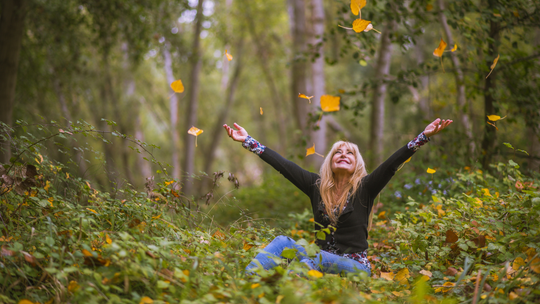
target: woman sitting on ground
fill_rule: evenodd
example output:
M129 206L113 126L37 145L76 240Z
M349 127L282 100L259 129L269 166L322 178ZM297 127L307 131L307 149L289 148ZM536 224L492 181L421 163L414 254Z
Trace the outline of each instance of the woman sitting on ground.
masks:
M339 141L335 143L323 162L319 174L312 173L287 160L274 151L262 145L248 134L246 130L235 123L235 131L225 123L224 127L233 140L241 142L243 147L255 153L283 175L310 198L313 212L316 230L330 228L325 240L316 239L321 251L315 258L308 258L305 249L290 238L280 235L264 248L246 268L246 272L251 275L257 266L268 270L277 266L274 257L280 257L285 248L296 248L298 259L312 269L328 273L355 272L362 270L371 275L371 266L367 257L368 241L368 228L374 200L396 172L399 166L409 158L423 145L428 142L430 137L438 133L450 124L453 120L442 120L438 118L426 127L420 135L398 150L369 175L366 171L365 165L357 145L349 142Z

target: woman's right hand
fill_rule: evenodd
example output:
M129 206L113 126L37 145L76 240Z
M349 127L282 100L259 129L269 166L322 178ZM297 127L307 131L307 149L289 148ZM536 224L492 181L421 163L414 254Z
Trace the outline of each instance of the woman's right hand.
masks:
M234 123L234 127L238 130L234 130L226 124L223 125L227 132L229 137L236 141L240 142L244 142L248 135L247 131L239 125L236 123Z

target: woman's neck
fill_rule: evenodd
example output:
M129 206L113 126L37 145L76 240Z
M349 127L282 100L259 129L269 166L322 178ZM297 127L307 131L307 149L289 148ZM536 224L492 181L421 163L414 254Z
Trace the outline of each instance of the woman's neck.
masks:
M341 196L343 193L344 189L346 189L348 185L350 180L350 176L345 176L337 175L339 176L334 176L334 185L335 193L337 196Z

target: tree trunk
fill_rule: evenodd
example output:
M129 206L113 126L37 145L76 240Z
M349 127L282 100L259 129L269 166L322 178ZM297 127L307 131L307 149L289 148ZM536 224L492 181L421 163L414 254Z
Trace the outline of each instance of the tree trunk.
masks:
M143 179L144 180L152 175L151 164L151 163L143 158L146 157L147 159L151 159L149 155L143 155L147 152L141 151L137 155L137 163L142 175ZM135 126L135 138L140 141L145 143L145 139L141 121L140 117L140 113L137 113L136 117Z
M204 0L198 0L196 19L194 26L194 34L192 48L192 54L191 61L192 67L190 75L190 80L188 108L186 112L186 123L184 131L185 145L184 171L187 175L183 183L184 185L184 192L187 196L193 193L192 188L193 185L191 175L195 173L194 159L195 153L195 140L192 135L188 134L187 130L193 126L196 127L197 121L198 98L199 84L199 76L202 64L201 58L200 35L202 27L203 11L203 6Z
M24 22L27 11L27 0L3 0L1 5L0 28L0 66L2 71L0 73L0 121L11 127L13 120L13 108L15 101L15 93L20 52L24 33ZM8 163L11 156L11 149L9 141L3 141L0 136L0 163Z
M420 114L421 119L426 120L430 120L432 117L431 109L429 105L429 77L426 73L426 75L419 76L420 84L418 89L411 86L409 88L414 98L418 103ZM425 62L425 55L424 50L426 45L425 41L424 36L420 36L416 39L415 50L416 60L418 67ZM424 70L424 72L428 72Z
M234 97L243 67L243 39L242 37L236 50L235 61L236 65L230 82L227 89L225 105L219 114L218 118L210 133L212 137L207 147L202 151L206 158L204 169L204 172L210 175L212 165L215 159L216 150L225 134L226 134L223 129L223 124L225 124L228 117L229 111L233 106L234 102Z
M468 114L468 106L466 98L464 75L460 65L459 58L455 52L451 52L450 55L454 68L454 72L457 92L456 98L458 108L458 112L460 117L459 121L460 121L465 135L468 142L468 150L469 158L473 158L476 148L469 115ZM447 38L448 45L452 46L454 45L453 36L444 13L444 0L438 0L439 8L439 18Z
M312 0L312 21L313 31L311 39L311 44L316 50L316 57L311 66L311 73L313 86L314 102L316 108L321 107L320 98L325 94L324 55L324 44L323 39L325 24L325 17L323 0ZM327 129L326 119L323 115L319 123L319 129L311 132L312 139L316 148L320 153L325 154L327 147L326 133ZM324 159L319 157L312 157L311 162L317 170L321 166Z
M384 27L381 35L380 46L374 78L375 82L372 99L371 119L370 142L370 166L375 167L382 163L383 151L385 104L385 99L387 91L387 86L385 79L389 72L390 68L391 60L392 44L390 38L390 33L395 29L395 21L388 21Z
M297 127L302 131L306 131L306 126L308 114L308 104L307 100L298 98L299 93L309 95L313 92L307 92L307 83L308 79L307 72L307 62L306 53L307 49L306 38L306 23L305 0L288 0L289 8L289 21L293 40L291 64L291 81L293 110L294 112Z
M178 152L180 148L179 143L178 120L178 97L176 93L169 87L169 94L171 95L170 102L170 117L172 152L172 174L173 178L179 180L181 171L180 164L180 157ZM162 51L164 59L164 66L167 82L169 85L176 80L173 74L172 63L172 59L170 51L170 43L167 41L165 41Z
M496 130L493 126L487 124L488 120L487 116L489 115L498 114L498 109L494 106L495 99L493 95L494 91L496 88L496 82L497 72L495 69L487 79L485 79L484 94L484 106L485 110L484 119L484 133L482 143L482 154L481 163L484 170L488 170L495 150ZM498 49L500 38L500 24L491 20L490 23L490 30L488 43L487 62L487 66L489 67L498 54ZM494 8L494 1L489 1L490 5L490 10Z

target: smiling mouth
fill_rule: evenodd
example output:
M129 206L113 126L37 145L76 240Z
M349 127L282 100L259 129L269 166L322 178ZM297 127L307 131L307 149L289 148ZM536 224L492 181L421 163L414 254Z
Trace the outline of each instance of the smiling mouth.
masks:
M341 160L336 163L340 164L338 163L344 163L349 164L349 162L345 160Z

